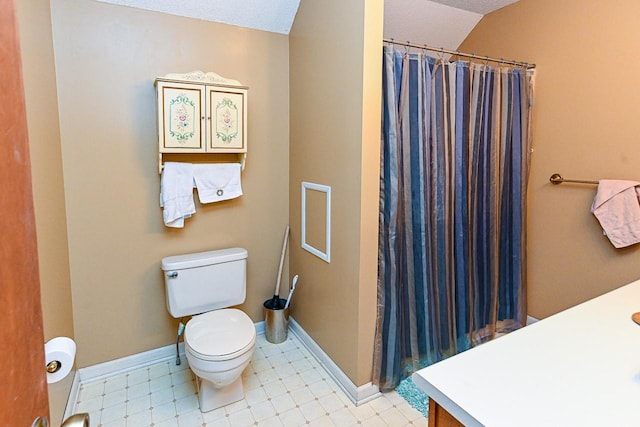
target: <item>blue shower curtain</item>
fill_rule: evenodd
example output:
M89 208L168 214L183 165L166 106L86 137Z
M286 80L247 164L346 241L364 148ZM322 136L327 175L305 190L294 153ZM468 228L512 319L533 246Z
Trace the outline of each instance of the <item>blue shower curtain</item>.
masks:
M373 381L384 391L393 388L411 372L490 339L498 332L507 332L523 326L526 321L526 194L530 160L530 134L533 71L462 62L449 62L385 45L383 57L383 118L382 135L378 293L378 311L375 344Z

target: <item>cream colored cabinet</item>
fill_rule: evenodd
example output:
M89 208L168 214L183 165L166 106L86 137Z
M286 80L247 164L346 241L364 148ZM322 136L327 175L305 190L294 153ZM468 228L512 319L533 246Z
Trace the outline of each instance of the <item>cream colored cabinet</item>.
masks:
M172 74L156 80L158 127L158 141L160 168L162 167L162 153L247 153L247 122L248 88L233 80L225 79L214 73L195 72L186 74Z

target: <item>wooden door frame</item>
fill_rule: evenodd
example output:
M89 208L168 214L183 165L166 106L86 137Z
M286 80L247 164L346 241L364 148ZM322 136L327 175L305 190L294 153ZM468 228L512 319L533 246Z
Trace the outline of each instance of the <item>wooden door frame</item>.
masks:
M2 370L2 384L0 388L0 426L31 426L36 417L49 417L49 409L45 369L44 346L36 235L26 114L17 19L14 0L0 1L0 115L0 251L0 354Z

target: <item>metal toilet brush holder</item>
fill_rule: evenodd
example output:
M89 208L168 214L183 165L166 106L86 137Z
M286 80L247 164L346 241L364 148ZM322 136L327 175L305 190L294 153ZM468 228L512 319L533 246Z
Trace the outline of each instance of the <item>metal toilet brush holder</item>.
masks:
M280 298L278 306L273 309L271 304L272 300L270 299L263 303L265 315L265 333L267 341L271 343L278 344L286 341L288 332L289 314L289 308L277 308L282 307L287 303L285 299Z

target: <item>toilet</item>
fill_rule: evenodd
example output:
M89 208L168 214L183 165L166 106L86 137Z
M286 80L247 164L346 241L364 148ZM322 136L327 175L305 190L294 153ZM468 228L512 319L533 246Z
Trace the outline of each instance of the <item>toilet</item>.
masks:
M244 393L241 378L241 374L251 360L254 351L256 336L255 326L251 320L244 312L230 307L243 303L246 296L246 268L247 250L242 248L231 248L167 257L162 259L168 312L175 318L194 316L187 322L184 332L185 353L190 367L198 379L198 398L201 412L207 412L243 399Z

